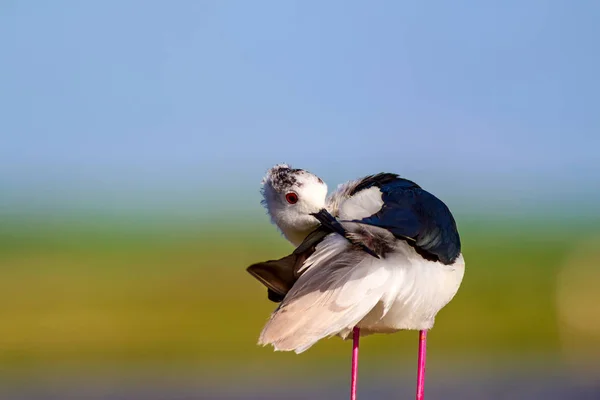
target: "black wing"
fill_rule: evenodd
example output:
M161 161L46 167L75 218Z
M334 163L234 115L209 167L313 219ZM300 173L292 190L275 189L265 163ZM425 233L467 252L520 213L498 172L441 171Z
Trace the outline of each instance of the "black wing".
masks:
M300 275L298 271L304 262L315 250L316 245L332 232L326 227L321 226L309 234L301 244L295 249L293 253L278 260L271 260L254 264L247 268L247 272L267 287L269 300L280 303L296 281Z
M380 174L365 178L366 183L357 185L363 189L374 186L378 187L382 193L383 206L380 211L369 217L353 221L386 229L399 239L404 239L420 254L427 259L449 264L453 263L460 253L461 249L461 244L455 221L449 209L442 201L413 182L398 177L391 174Z

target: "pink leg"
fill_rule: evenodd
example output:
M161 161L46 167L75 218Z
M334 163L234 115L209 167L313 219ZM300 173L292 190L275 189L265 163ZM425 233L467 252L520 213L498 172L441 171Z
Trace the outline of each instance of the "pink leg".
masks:
M427 330L420 330L419 333L419 339L418 362L417 381L417 385L416 400L424 400L424 392L425 374L426 354L426 350Z
M351 393L350 400L356 400L357 396L356 393L357 379L358 361L358 356L360 333L360 328L356 327L353 330L353 346L352 359L351 382Z

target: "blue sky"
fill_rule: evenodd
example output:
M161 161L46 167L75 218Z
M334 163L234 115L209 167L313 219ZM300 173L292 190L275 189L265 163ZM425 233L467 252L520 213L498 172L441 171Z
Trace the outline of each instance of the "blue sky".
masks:
M256 204L260 179L267 168L283 160L321 175L333 188L342 181L382 170L400 173L443 197L470 206L509 209L513 207L562 207L565 203L595 208L600 198L600 54L598 50L600 3L557 1L358 2L354 1L81 1L9 1L0 4L0 183L5 207L35 206L98 207L191 206L222 197L241 196Z

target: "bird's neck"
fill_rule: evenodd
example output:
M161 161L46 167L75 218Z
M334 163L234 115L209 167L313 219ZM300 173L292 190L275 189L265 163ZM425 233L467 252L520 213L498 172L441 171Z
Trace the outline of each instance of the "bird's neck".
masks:
M286 239L292 243L296 247L300 245L304 240L312 231L318 227L319 223L315 219L315 223L297 224L299 223L290 224L286 224L285 221L281 221L277 222L277 225Z
M283 233L287 240L291 242L295 247L298 247L304 240L314 229L309 229L305 231L290 231L286 232L284 231Z

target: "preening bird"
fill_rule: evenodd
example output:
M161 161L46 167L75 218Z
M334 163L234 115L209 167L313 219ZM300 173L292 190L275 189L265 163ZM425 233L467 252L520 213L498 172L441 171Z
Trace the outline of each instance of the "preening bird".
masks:
M303 352L321 339L337 335L345 339L354 331L354 339L351 398L355 398L356 372L359 336L377 333L391 333L403 330L420 330L417 399L423 399L426 334L433 326L436 315L455 295L462 281L465 267L458 230L451 212L442 201L413 182L391 173L381 173L364 177L341 185L327 198L327 185L315 175L307 171L280 164L270 169L263 180L263 202L272 220L288 240L297 247L293 253L281 259L258 263L248 267L248 271L268 288L269 299L280 303L271 316L260 335L259 344L274 346L275 350Z

